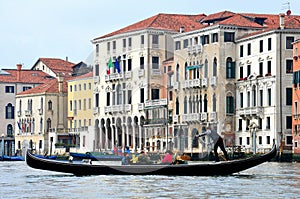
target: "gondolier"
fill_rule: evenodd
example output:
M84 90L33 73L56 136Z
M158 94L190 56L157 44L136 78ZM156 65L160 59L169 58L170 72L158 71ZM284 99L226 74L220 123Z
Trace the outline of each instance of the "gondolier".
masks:
M206 135L210 137L213 141L214 145L214 149L215 161L218 162L220 161L218 155L218 151L217 153L218 146L223 151L226 161L228 160L228 156L227 151L226 151L224 146L223 139L217 132L215 129L211 130L209 126L206 129L206 131L197 136L198 138Z

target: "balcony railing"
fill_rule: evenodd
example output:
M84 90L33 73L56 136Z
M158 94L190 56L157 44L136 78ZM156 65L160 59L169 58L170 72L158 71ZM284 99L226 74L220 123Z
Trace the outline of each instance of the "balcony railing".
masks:
M144 110L144 103L138 103L138 110L140 111Z
M132 105L130 104L122 104L120 105L105 106L104 108L104 112L106 113L110 113L125 112L130 112L132 108Z
M179 90L180 83L179 82L175 82L173 86L173 87L175 90Z
M182 117L182 122L200 122L201 118L201 113L191 113L189 114L183 114Z
M217 78L218 77L214 76L212 78L211 76L210 85L213 86L217 86Z
M248 107L246 108L241 108L236 110L237 115L241 116L242 117L247 116L251 116L262 115L263 113L263 107Z
M209 118L211 122L213 121L217 121L217 113L216 112L212 112L209 114Z
M166 106L167 104L167 98L162 98L164 99L149 100L145 102L145 108L150 107L162 106Z
M25 110L25 116L31 116L32 115L32 111L30 110Z
M179 121L179 115L173 115L173 122L176 123L174 122L178 123Z

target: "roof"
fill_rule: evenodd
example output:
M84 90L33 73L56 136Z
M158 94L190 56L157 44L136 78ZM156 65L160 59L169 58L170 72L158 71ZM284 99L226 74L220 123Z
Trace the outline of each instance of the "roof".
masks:
M99 39L113 36L118 34L136 31L145 29L150 28L161 30L166 30L178 32L182 26L186 32L198 29L202 27L204 27L204 25L199 23L206 15L202 14L195 15L173 14L167 14L161 13L156 15L128 26L113 32L100 37L93 39L95 40Z
M57 79L58 78L51 78L53 79L49 79L42 84L38 86L27 90L19 93L17 94L18 96L23 95L34 94L51 93L59 93L59 88L58 90L59 83ZM67 82L66 78L63 82L63 92L65 92L66 93L68 88L67 86Z
M41 62L45 64L48 67L55 73L65 73L65 75L71 74L73 71L73 67L75 64L71 62L57 58L39 58L37 62L36 62L32 68L33 70L39 62Z
M229 11L222 11L217 13L211 14L207 16L203 19L202 20L201 22L204 23L211 23L217 20L219 21L222 20L226 19L234 15L234 13Z
M18 71L17 69L1 69L6 73L1 73L0 76L0 82L11 83L42 83L49 78L49 75L46 73L42 71L26 70L22 70ZM18 80L18 72L20 72L20 77Z
M93 71L91 71L87 73L79 76L74 76L68 79L71 81L79 80L82 79L93 78Z
M243 27L259 28L263 28L263 26L262 25L251 20L250 20L244 16L240 14L235 14L219 22L218 24L223 25L229 25Z

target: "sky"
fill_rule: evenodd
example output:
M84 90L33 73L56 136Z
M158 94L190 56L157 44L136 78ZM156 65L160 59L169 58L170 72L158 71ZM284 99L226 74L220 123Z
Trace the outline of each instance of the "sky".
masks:
M23 69L30 69L39 58L56 58L67 59L74 63L78 63L82 61L92 65L93 49L91 40L95 38L109 33L160 13L183 14L210 14L226 10L231 12L277 14L286 12L290 6L293 15L300 15L300 0L191 0L129 0L125 1L121 0L0 0L0 69L16 68L16 64L23 64Z

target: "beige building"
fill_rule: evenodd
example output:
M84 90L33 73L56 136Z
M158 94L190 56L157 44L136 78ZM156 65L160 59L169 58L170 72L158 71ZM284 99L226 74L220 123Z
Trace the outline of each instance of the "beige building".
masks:
M68 81L68 128L69 134L76 135L75 146L76 151L86 152L89 151L95 151L94 117L93 112L94 114L94 102L93 98L94 86L93 71L85 74L74 78Z
M63 77L48 77L49 79L39 86L17 94L16 99L16 111L18 115L16 121L16 128L20 130L15 137L15 141L19 146L15 149L21 150L24 154L24 149L29 147L35 149L38 154L54 154L55 143L58 143L58 136L51 135L51 132L57 133L58 132L64 132L67 128L67 84Z

